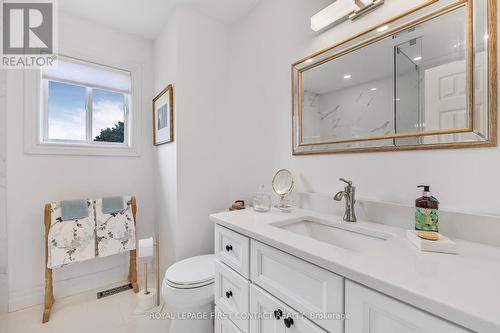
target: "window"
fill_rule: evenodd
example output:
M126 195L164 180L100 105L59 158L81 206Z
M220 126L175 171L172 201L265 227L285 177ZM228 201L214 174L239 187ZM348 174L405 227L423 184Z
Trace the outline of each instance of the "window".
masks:
M59 57L57 66L42 71L41 81L42 101L40 124L41 144L56 145L68 145L92 147L114 147L119 146L128 147L130 143L129 133L131 133L131 72L72 59Z

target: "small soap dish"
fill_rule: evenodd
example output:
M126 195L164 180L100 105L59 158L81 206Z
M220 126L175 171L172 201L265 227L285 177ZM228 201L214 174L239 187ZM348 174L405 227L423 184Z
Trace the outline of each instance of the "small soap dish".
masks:
M438 233L439 239L435 241L427 240L421 238L417 235L418 231L416 230L407 230L407 236L408 240L421 251L432 252L437 252L455 254L457 254L456 243L444 236Z

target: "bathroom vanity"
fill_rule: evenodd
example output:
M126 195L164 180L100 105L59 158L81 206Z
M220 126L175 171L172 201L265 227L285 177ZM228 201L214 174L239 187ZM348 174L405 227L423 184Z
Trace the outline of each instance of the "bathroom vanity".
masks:
M216 223L215 230L215 298L216 310L215 331L222 333L327 332L344 333L430 332L435 333L476 332L500 332L500 248L457 240L458 255L420 252L407 241L404 229L368 222L346 223L340 217L299 209L291 213L283 213L277 210L262 213L246 210L213 214L209 218Z

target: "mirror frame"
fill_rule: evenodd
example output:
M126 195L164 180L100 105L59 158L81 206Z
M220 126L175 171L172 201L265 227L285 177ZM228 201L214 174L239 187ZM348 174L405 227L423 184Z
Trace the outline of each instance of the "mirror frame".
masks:
M448 134L473 132L474 88L473 84L474 76L473 19L473 0L457 0L401 24L381 33L370 36L359 42L355 41L361 37L375 31L380 27L390 24L431 5L436 4L440 0L428 0L423 3L401 14L380 23L315 53L292 64L292 143L293 155L346 153L388 151L439 149L449 149L497 146L497 33L496 0L487 0L487 23L488 34L487 53L488 73L487 77L488 115L488 139L484 141L443 143L434 143L413 145L369 147L346 147L314 150L314 146L369 141ZM466 7L466 41L467 103L468 123L466 128L459 128L418 132L412 132L375 136L370 136L340 139L332 141L302 142L301 95L301 81L303 72L376 42L396 33L462 7ZM347 46L330 54L333 50L339 48L347 44ZM297 150L302 147L310 147L310 150ZM311 62L316 57L317 61Z

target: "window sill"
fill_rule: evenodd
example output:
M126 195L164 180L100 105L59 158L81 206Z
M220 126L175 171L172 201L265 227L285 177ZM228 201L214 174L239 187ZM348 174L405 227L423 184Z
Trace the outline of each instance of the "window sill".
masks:
M56 143L38 143L25 147L25 154L46 155L65 155L88 156L118 156L139 157L140 155L139 151L132 146L118 145L108 145L104 144L100 145L93 145L81 143L82 144Z

